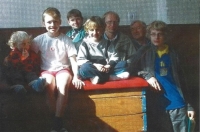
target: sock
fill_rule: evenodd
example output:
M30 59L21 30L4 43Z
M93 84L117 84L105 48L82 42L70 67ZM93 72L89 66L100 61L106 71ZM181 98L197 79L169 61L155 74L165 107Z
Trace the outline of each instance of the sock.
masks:
M63 125L63 122L61 117L55 117L54 119L53 130L57 130L57 131L61 129Z

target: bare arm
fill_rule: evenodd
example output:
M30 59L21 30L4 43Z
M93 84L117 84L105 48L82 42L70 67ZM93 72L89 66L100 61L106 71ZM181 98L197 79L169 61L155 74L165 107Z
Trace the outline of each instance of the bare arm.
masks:
M85 83L78 78L78 67L76 59L76 58L75 54L74 56L70 57L71 67L72 65L72 70L74 75L73 78L72 83L77 89L81 89L84 84L85 86Z

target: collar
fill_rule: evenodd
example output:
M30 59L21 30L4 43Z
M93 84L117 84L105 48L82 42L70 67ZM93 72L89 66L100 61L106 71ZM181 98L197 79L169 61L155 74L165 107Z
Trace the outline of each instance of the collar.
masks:
M85 28L83 26L77 29L71 29L75 32L79 32Z
M162 56L162 55L167 54L169 52L169 48L168 45L165 44L164 46L166 47L162 50L157 50L157 53L160 59Z
M118 37L118 33L113 39L109 39L106 34L107 33L104 33L104 37L106 40L113 41L117 39Z

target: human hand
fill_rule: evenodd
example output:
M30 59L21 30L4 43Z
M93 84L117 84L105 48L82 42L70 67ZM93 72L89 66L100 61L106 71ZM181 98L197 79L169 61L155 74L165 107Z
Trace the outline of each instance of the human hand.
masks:
M74 88L81 89L84 84L85 86L85 83L81 80L75 77L74 77L72 81L72 84L76 87Z
M25 49L23 49L22 53L21 60L25 60L29 55L28 51Z
M161 91L161 88L156 78L155 77L152 77L146 81L150 84L151 88L152 87L156 90Z
M97 69L97 70L102 72L102 70L104 66L105 65L95 63L93 64Z
M109 65L104 65L101 70L101 72L106 72L107 74L110 70L111 66Z
M194 120L194 118L195 112L193 111L188 111L187 113L189 118L191 119L189 120Z

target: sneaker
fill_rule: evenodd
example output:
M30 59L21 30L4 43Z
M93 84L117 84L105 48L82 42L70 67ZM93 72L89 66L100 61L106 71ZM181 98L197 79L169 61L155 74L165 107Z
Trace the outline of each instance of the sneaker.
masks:
M39 78L36 80L31 81L28 85L34 89L34 90L38 92L42 92L45 88L46 79L44 78Z
M92 84L96 84L99 83L100 78L98 76L94 76L96 77L90 78L90 80Z
M128 79L130 75L129 72L122 72L122 73L115 75L118 77L122 79Z
M129 72L122 72L122 73L115 75L110 75L109 78L110 81L123 80L128 79L130 75Z
M27 91L24 87L23 85L14 85L9 88L12 89L17 93L15 94L24 95L28 92Z

